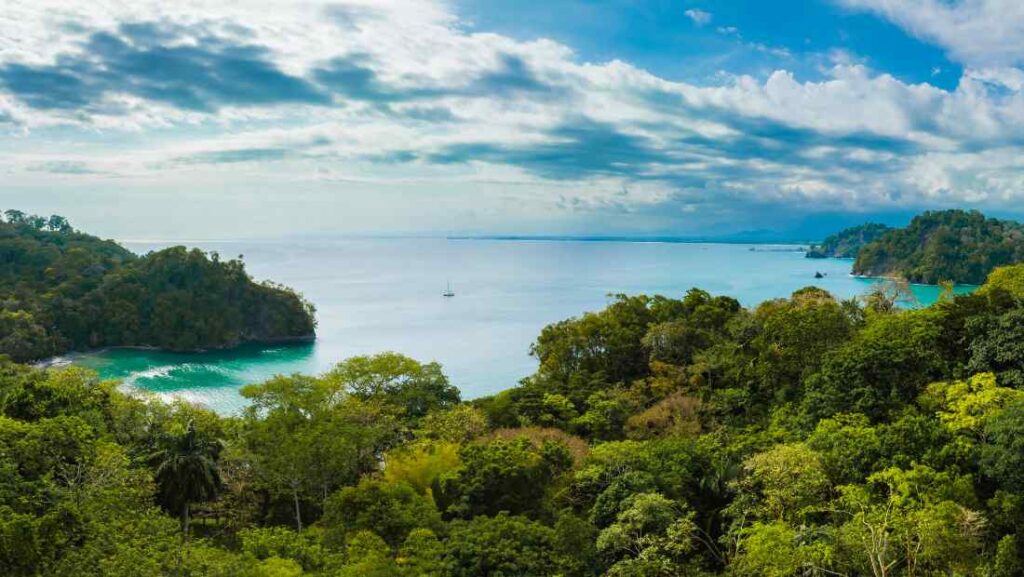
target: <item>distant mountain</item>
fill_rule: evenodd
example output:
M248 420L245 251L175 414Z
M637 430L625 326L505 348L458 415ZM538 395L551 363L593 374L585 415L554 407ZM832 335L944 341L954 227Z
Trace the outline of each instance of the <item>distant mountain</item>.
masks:
M806 255L809 258L855 258L862 247L878 238L893 229L883 224L868 223L843 230L826 238L822 243L811 246Z
M941 281L950 281L966 284L981 284L995 267L1024 261L1024 225L1013 221L987 218L978 211L947 210L926 212L914 218L907 227L885 232L859 249L853 268L855 274L871 276L901 276L912 282L935 284Z

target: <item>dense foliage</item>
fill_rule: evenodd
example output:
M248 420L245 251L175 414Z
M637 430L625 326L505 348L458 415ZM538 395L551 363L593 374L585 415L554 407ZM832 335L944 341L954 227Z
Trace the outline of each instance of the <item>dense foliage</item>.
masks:
M994 268L1024 261L1024 225L1010 221L987 218L978 211L948 210L926 212L914 218L907 227L889 231L860 249L853 267L853 273L872 276L900 276L912 282L936 284L942 281L980 285Z
M71 350L111 346L144 346L183 350L231 346L244 341L311 338L315 326L312 307L293 291L273 284L252 282L240 260L221 261L217 254L175 247L138 257L115 243L74 231L65 219L56 215L46 219L9 210L0 226L0 353L19 361L33 360Z
M868 223L849 228L827 237L820 244L812 245L806 253L806 258L855 258L862 247L878 238L892 229L886 225L874 223Z
M505 393L465 403L438 367L392 353L349 359L321 376L285 375L242 389L251 404L240 416L220 416L189 405L127 395L83 369L41 370L0 362L0 574L14 576L373 576L402 577L939 576L1015 577L1024 572L1024 348L1024 266L998 269L980 290L913 311L894 307L894 293L878 289L862 300L839 301L816 287L745 310L733 299L691 289L682 299L618 295L606 309L545 327L532 349L540 364L536 373Z

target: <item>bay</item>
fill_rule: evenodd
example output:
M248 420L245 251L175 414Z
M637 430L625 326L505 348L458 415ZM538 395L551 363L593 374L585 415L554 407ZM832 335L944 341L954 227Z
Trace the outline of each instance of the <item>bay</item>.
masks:
M142 388L167 397L180 397L229 414L245 406L238 388L280 374L300 373L319 374L347 357L393 350L423 361L438 361L466 399L491 394L513 386L536 369L536 361L528 355L530 344L546 324L605 307L613 293L682 296L691 286L736 298L747 306L790 294L803 286L816 285L843 299L865 293L875 281L849 276L851 261L806 259L798 246L660 242L405 238L379 239L187 242L124 242L125 246L139 254L179 243L217 252L225 259L241 255L254 279L268 279L296 288L318 307L317 342L303 345L248 345L229 351L183 354L141 350L113 349L69 356L66 361L97 370L103 378L121 379L126 388ZM914 292L922 305L937 299L938 287L914 286ZM442 297L449 281L456 296Z

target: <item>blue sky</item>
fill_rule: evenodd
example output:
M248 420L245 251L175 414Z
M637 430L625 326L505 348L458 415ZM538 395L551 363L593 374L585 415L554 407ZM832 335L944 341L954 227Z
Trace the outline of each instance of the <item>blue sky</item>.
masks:
M79 227L119 238L189 239L306 234L522 234L715 236L755 230L786 236L819 236L838 226L874 219L896 224L922 208L970 207L1005 216L1019 216L1024 177L1024 4L1013 0L830 0L778 1L393 0L201 2L72 2L9 0L0 11L0 198L4 207L68 215Z
M458 3L461 13L477 29L501 33L523 40L547 36L574 48L581 59L592 61L623 59L666 79L699 83L715 83L720 71L764 77L781 67L793 71L807 79L823 79L837 50L846 52L849 58L913 83L927 82L946 89L955 88L963 67L947 58L941 47L920 40L883 18L828 0L765 2L731 0L682 2L675 0L644 2L621 0L602 2L571 0L560 2L505 0L475 0Z

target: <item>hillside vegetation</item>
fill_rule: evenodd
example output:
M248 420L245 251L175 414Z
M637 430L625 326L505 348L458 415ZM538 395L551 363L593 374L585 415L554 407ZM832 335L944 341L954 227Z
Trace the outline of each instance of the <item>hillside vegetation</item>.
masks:
M892 229L884 224L868 223L849 228L825 238L820 244L812 245L806 254L806 258L855 258L860 250L864 245L873 241L883 234Z
M618 295L605 309L549 325L533 344L538 371L504 393L466 403L435 363L423 364L395 353L348 359L321 376L284 375L241 390L251 404L241 415L224 417L190 405L126 395L82 369L41 370L0 362L0 574L9 576L400 577L589 577L1020 576L1024 567L1024 265L999 269L982 289L920 309L899 310L893 291L880 288L858 300L840 301L813 286L747 310L732 298L693 289L681 298Z
M1024 261L1024 225L1011 221L988 218L976 211L949 210L926 212L914 218L907 227L888 231L860 248L853 269L854 274L873 276L900 276L912 282L935 284L944 281L967 284L981 284L994 268Z
M241 260L222 261L217 254L175 247L139 257L115 243L77 232L61 217L41 218L9 209L0 223L0 352L18 361L33 360L72 350L111 346L149 346L181 351L230 346L246 341L311 338L315 328L313 308L298 295L287 288L268 283L255 283L245 271Z

